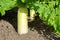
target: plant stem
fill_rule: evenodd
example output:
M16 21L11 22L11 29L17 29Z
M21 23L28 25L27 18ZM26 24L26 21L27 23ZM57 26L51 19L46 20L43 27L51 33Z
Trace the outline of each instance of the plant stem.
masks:
M35 16L35 10L34 9L30 9L30 15L31 21L33 21Z
M23 7L22 7L18 9L18 33L20 34L24 34L28 33L28 12L27 8Z

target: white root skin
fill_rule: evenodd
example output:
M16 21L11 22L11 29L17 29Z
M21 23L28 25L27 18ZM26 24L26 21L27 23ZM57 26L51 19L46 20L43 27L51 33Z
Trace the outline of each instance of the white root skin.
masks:
M35 16L35 10L34 9L30 9L30 15L31 21L33 21Z
M18 32L20 35L28 33L28 14L27 16L28 11L27 8L19 8L18 11Z

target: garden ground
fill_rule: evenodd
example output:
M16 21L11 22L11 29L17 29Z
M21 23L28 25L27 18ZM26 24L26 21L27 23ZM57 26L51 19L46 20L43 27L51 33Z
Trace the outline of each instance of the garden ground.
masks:
M19 35L17 32L17 14L11 11L7 11L9 12L6 12L6 15L2 17L0 15L0 40L60 40L60 37L54 34L53 30L54 29L49 26L45 24L44 23L42 20L40 20L38 16L36 16L34 21L28 22L29 30L29 32L27 34L23 35Z

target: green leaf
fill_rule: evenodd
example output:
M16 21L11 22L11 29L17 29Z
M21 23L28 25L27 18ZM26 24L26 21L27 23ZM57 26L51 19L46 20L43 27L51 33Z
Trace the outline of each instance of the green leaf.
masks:
M0 0L0 11L1 15L4 15L6 10L10 10L11 8L15 6L16 2L16 0Z
M21 0L22 3L25 3L26 0Z
M60 3L57 1L49 1L49 3L44 2L46 3L40 3L39 8L37 10L38 14L39 12L39 17L43 20L44 20L46 24L52 26L54 28L54 32L59 35L60 35ZM57 8L56 6L57 4ZM55 2L56 2L56 3L55 4Z

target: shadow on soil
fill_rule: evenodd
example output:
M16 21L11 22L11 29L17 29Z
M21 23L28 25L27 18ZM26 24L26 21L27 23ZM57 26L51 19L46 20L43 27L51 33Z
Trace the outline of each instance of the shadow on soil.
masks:
M59 38L55 33L54 35L53 28L53 27L45 24L43 21L44 20L42 20L37 16L36 16L34 21L30 22L29 23L29 28L33 31L36 30L40 35L42 35L50 40L54 40L52 39L56 40L60 40L60 36ZM34 29L34 30L33 30L33 29Z
M15 12L11 10L5 12L7 13L3 16L0 16L0 19L5 19L3 20L9 21L14 27L16 31L17 29L17 16L16 12Z
M55 40L60 40L60 37L56 36L53 32L53 28L48 26L49 25L44 24L44 23L41 19L40 20L38 16L36 16L34 21L28 22L29 24L28 25L29 27L32 31L36 30L39 34L44 36L48 38L50 40L54 39ZM13 25L16 30L17 30L17 13L15 12L9 11L5 13L7 14L6 15L2 17L0 15L0 19L3 19L8 21ZM34 30L33 29L34 27Z

